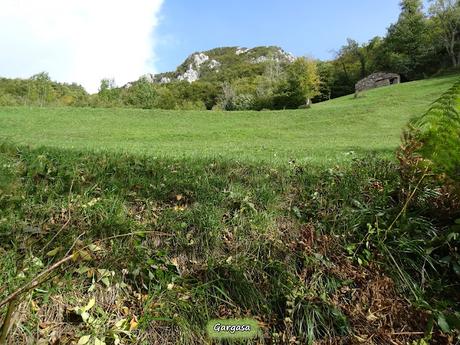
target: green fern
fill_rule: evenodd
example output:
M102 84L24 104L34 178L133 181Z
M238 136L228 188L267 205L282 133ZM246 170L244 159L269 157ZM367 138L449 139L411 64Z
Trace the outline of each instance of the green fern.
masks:
M412 124L417 130L417 136L419 141L423 144L418 152L426 159L430 160L433 164L433 169L439 173L444 173L455 180L460 180L460 79L446 92L440 98L434 102L428 111L420 117L413 120Z

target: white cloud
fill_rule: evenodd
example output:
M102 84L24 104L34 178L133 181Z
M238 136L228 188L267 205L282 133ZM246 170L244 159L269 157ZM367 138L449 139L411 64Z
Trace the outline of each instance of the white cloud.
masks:
M114 78L118 85L134 80L144 73L153 72L154 37L153 32L158 22L158 16L163 0L0 0L0 76L25 78L42 71L47 71L54 80L80 83L90 92L97 91L101 78Z

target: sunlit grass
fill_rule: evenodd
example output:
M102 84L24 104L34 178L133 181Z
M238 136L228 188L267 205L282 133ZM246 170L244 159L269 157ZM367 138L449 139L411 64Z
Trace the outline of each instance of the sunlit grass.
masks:
M315 105L309 110L266 111L258 112L218 112L123 109L61 108L0 107L0 138L17 143L38 146L42 145L63 148L121 151L146 154L150 156L187 157L218 157L247 161L286 162L293 160L300 162L325 163L344 161L365 152L374 151L390 156L398 144L402 128L409 118L420 113L454 82L454 78L448 77L408 83L369 91L358 99L348 96Z

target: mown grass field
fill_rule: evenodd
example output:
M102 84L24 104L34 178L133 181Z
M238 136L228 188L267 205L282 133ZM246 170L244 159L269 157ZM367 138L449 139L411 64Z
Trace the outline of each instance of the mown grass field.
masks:
M454 82L453 76L414 82L369 91L359 99L349 96L314 105L312 109L302 110L247 112L216 112L121 109L0 107L0 138L16 143L78 149L109 150L146 154L150 156L187 157L221 157L231 159L279 162L283 163L294 159L299 162L326 163L345 161L357 154L373 151L390 156L399 143L401 131L408 119L423 112L435 99Z

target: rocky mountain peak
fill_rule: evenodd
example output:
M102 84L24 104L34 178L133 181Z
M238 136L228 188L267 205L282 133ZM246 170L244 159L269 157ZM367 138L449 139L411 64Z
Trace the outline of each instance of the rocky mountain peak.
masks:
M270 61L274 61L281 64L288 64L294 61L296 57L280 48L275 46L261 46L252 48L240 47L223 47L201 52L196 52L192 54L173 72L162 73L154 75L150 75L149 79L157 83L169 83L175 81L185 81L192 83L198 80L216 79L218 74L237 68L242 68L251 69L250 65L257 65L264 64Z

